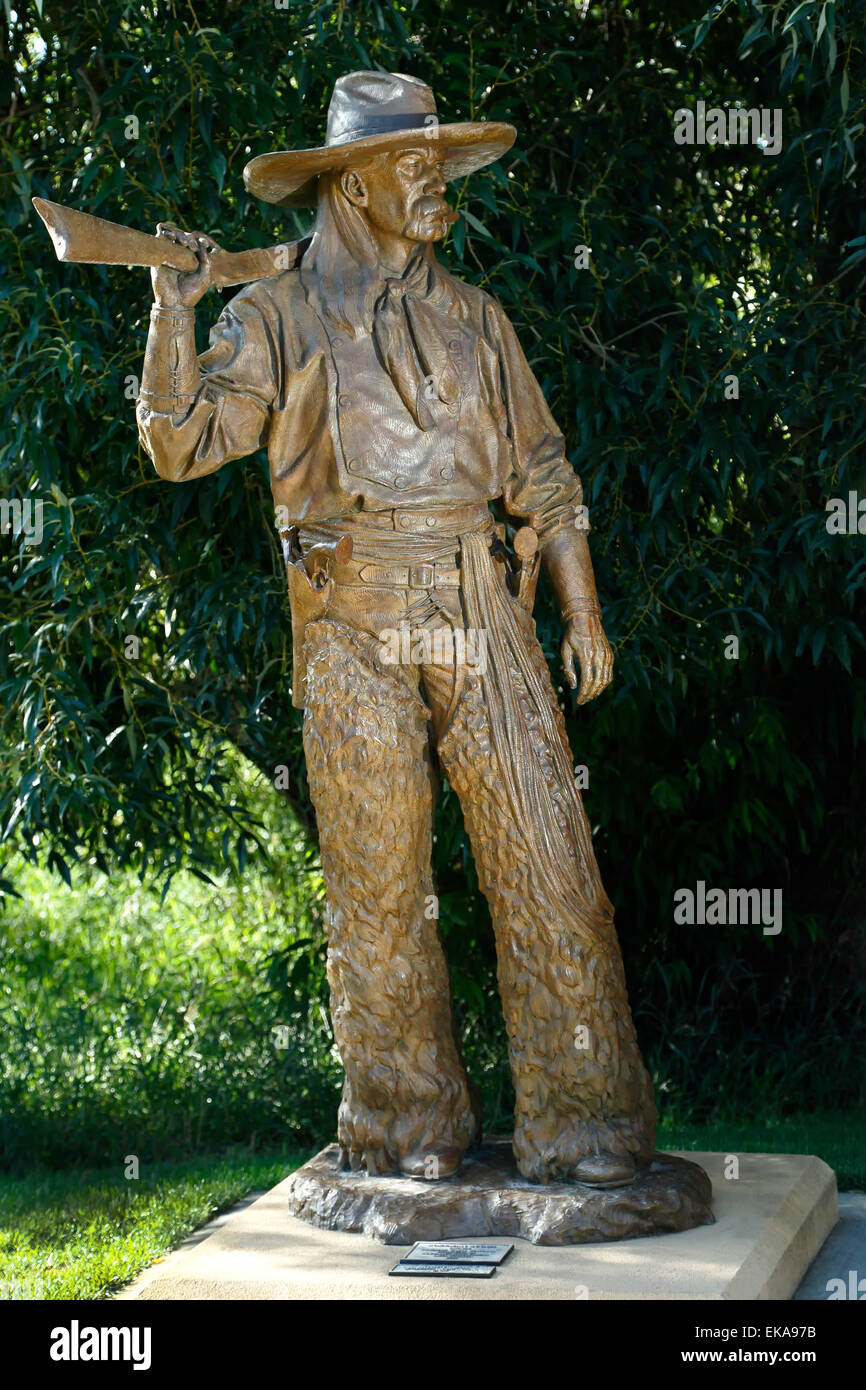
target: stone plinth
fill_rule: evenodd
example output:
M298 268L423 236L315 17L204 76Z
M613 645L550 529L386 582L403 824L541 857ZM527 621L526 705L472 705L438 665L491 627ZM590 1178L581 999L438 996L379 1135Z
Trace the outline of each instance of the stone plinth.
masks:
M487 1236L516 1236L537 1245L566 1246L682 1231L713 1222L710 1178L695 1162L659 1153L629 1184L602 1188L575 1183L533 1184L519 1176L508 1140L491 1140L472 1152L455 1178L434 1184L397 1177L371 1177L363 1172L340 1171L338 1146L329 1146L297 1171L289 1185L289 1209L292 1215L324 1229L358 1232L389 1245L407 1245L419 1240L437 1240Z

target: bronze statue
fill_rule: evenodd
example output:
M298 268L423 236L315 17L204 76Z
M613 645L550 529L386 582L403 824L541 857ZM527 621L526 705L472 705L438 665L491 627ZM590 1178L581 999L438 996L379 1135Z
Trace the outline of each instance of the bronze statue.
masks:
M266 446L289 583L293 636L293 700L304 709L304 743L327 892L328 965L334 1032L346 1075L338 1123L338 1169L439 1181L454 1177L481 1134L481 1114L456 1038L431 870L432 822L438 763L459 797L494 928L516 1103L513 1155L523 1181L627 1188L653 1160L656 1114L651 1083L638 1049L610 903L602 886L558 702L530 613L542 561L563 615L563 667L582 704L599 696L612 679L613 655L604 633L587 540L581 483L508 318L492 295L456 279L436 261L433 248L457 217L445 199L447 184L503 156L517 132L501 123L439 124L432 91L415 77L356 71L335 83L324 148L261 155L243 171L248 189L271 204L317 207L313 236L299 244L229 257L208 237L160 224L158 239L92 232L89 219L47 203L39 208L63 257L151 263L154 298L137 414L141 440L163 479L193 480ZM674 1192L680 1179L652 1164L668 1215L640 1215L628 1229L618 1214L579 1237L569 1225L551 1244L710 1221L708 1180L691 1175L693 1206ZM260 277L227 304L201 357L194 340L195 306L217 277L225 284L245 269ZM522 523L510 548L488 505L497 502Z
M499 977L517 1100L513 1146L520 1174L534 1181L624 1182L654 1149L655 1106L633 1027L611 906L601 884L561 714L529 612L531 585L515 597L502 538L487 505L496 499L533 529L566 626L561 655L572 687L575 655L581 671L580 703L597 697L611 680L613 656L604 634L583 518L581 484L511 325L494 297L449 275L432 253L455 218L445 199L446 184L501 157L516 138L512 126L493 123L438 124L432 91L414 77L358 71L335 83L323 149L260 155L244 170L245 183L259 198L286 206L317 205L315 230L298 268L259 281L233 298L212 331L209 349L197 359L192 321L219 250L209 238L162 225L159 233L197 252L200 267L189 275L164 266L152 270L154 301L137 413L141 439L163 479L199 478L266 445L275 506L285 534L295 643L294 701L305 706L304 743L327 892L328 966L335 1037L346 1074L337 1135L346 1163L369 1173L447 1179L480 1135L481 1117L455 1038L447 970L434 913L431 856L436 757L459 797L496 934ZM486 670L468 665L454 641L447 659L429 662L424 637L444 628L486 636ZM388 663L382 634L407 628L421 659ZM302 556L325 547L326 560L312 576Z

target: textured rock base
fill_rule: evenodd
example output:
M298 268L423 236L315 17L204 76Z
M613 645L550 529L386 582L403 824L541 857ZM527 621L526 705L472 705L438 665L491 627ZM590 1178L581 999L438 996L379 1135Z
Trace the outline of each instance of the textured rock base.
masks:
M453 1179L432 1183L339 1170L339 1149L335 1144L320 1152L294 1175L289 1184L289 1209L292 1215L324 1229L361 1233L388 1245L406 1245L416 1241L515 1235L536 1245L566 1246L683 1231L713 1222L711 1179L696 1163L661 1153L628 1185L603 1188L568 1182L539 1186L519 1176L508 1140L491 1141L476 1149Z
M683 1156L696 1161L712 1178L715 1224L644 1239L555 1248L538 1246L515 1236L513 1252L490 1280L390 1277L388 1271L403 1252L359 1234L319 1229L288 1214L288 1197L294 1177L284 1179L270 1191L218 1218L181 1248L147 1270L118 1297L125 1300L435 1301L693 1300L783 1300L791 1297L837 1220L836 1184L832 1171L819 1158L793 1155L740 1154L738 1180L730 1180L730 1154L705 1152ZM858 1266L843 1263L826 1270L823 1278Z

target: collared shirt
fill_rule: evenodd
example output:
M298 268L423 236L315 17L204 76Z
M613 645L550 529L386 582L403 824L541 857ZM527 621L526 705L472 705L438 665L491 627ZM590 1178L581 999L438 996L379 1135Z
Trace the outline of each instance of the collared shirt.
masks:
M274 502L286 524L300 525L356 512L402 507L450 507L502 498L507 511L531 524L542 540L575 521L582 499L581 483L566 457L564 443L504 310L491 295L454 277L436 262L430 249L424 293L412 298L408 333L428 371L408 409L406 373L386 370L388 327L371 332L333 331L316 309L296 269L249 285L229 302L210 334L210 348L198 357L202 385L186 416L159 413L142 400L137 410L141 440L161 476L177 481L203 476L262 447L267 449ZM410 287L394 276L386 282L390 315Z

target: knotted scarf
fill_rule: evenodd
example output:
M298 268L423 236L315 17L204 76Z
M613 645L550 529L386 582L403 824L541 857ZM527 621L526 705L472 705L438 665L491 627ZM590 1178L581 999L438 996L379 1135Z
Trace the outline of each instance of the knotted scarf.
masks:
M379 356L407 409L420 429L428 430L437 423L430 403L436 399L450 411L455 410L459 401L460 383L449 356L447 341L442 338L436 315L430 311L429 301L434 287L434 276L424 247L411 256L403 276L385 278L384 287L374 306L373 335Z

